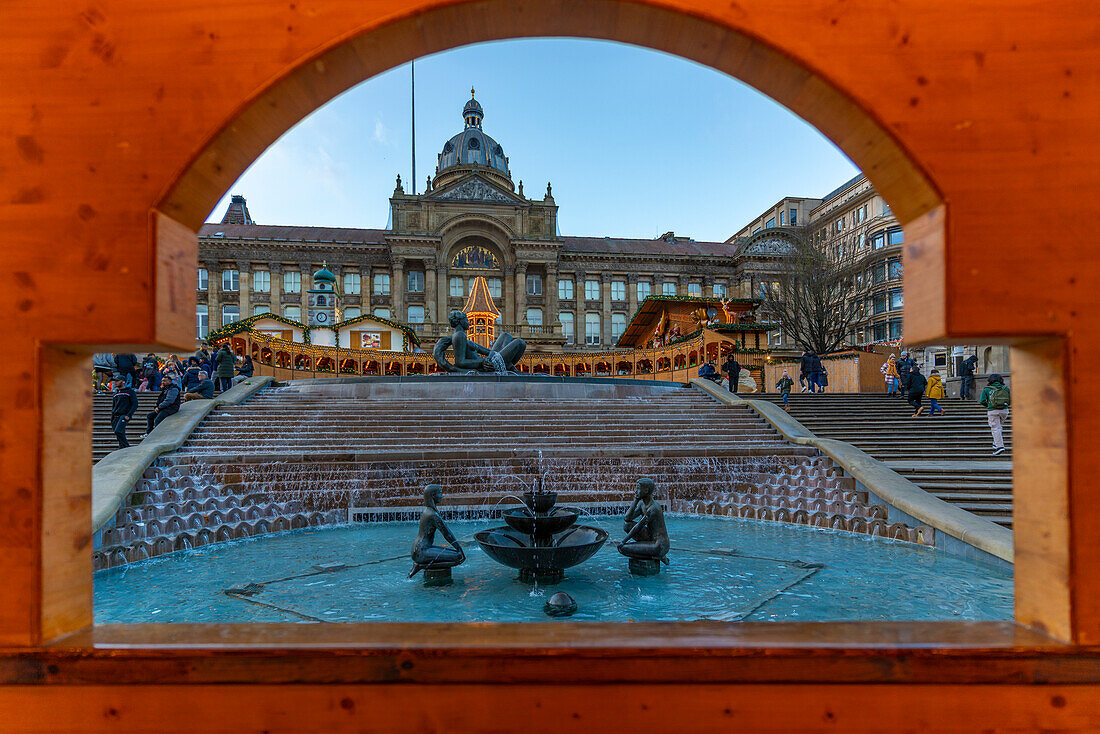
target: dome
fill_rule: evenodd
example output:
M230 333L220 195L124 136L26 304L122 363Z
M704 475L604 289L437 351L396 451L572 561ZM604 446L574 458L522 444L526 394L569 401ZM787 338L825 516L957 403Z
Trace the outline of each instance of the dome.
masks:
M333 284L336 284L336 276L331 271L327 269L327 265L325 265L313 274L313 283L326 282Z
M484 115L483 108L477 100L472 97L463 107L464 130L451 138L445 143L438 159L435 188L455 179L457 175L465 175L474 166L490 169L487 173L496 173L501 184L512 190L512 186L508 160L501 145L494 139L483 131L481 125Z

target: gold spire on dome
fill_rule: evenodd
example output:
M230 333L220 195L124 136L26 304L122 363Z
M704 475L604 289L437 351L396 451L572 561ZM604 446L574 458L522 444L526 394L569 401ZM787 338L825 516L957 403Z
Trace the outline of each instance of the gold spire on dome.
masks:
M470 326L467 334L474 342L488 348L493 344L495 337L495 323L500 313L493 300L484 276L477 276L474 280L471 291L463 310L469 320Z
M471 88L471 98L474 99L475 97L475 90L473 86Z

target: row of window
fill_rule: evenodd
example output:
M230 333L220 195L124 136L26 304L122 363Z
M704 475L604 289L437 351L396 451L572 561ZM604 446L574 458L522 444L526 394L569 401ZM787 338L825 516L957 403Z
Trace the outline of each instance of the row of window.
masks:
M601 315L596 313L585 313L585 344L589 346L599 346L601 342ZM210 325L208 305L198 303L196 311L198 338L208 337ZM575 343L574 312L562 311L558 315L567 344ZM619 339L626 327L626 314L614 313L611 317L611 338L612 344ZM222 307L221 322L223 326L241 319L239 305L226 305ZM424 324L425 312L424 306L414 305L407 308L407 322L411 324ZM533 326L543 326L543 310L539 308L529 308L526 312L526 322ZM290 320L301 321L301 307L294 305L283 306L282 315ZM357 307L349 307L343 310L342 317L346 320L359 317L362 311ZM373 316L386 319L391 318L391 310L387 308L374 308ZM253 308L253 315L271 313L269 306L258 305Z
M302 288L301 272L288 270L282 274L282 292L290 294L300 293ZM449 278L449 295L453 297L464 297L472 287L473 279L466 280L459 276ZM234 269L222 270L222 292L236 292L240 290L240 272ZM252 292L270 293L270 271L252 271ZM348 273L343 276L343 295L357 295L361 293L361 276L357 273ZM390 274L377 272L373 277L373 295L390 295L391 288ZM407 293L424 293L424 272L410 270L407 274ZM543 296L542 275L532 274L527 276L526 291L528 295ZM613 280L611 284L611 297L613 301L626 301L627 282L622 280ZM599 300L601 296L601 282L597 280L586 280L584 286L586 300ZM558 298L564 300L574 299L574 280L558 280ZM502 280L498 278L486 278L487 284L492 298L500 298L502 293ZM637 297L640 301L651 294L651 282L641 279L637 284ZM198 290L208 290L208 272L204 269L198 269ZM698 283L688 283L688 296L702 297L702 285ZM661 292L665 295L677 295L677 285L673 282L664 282ZM727 287L723 284L714 284L712 288L713 297L725 297Z
M786 226L789 222L789 225L794 226L798 224L797 209L791 208L785 211L781 210L778 216L778 222L779 226ZM765 221L764 228L775 228L777 219L774 216ZM757 227L752 230L751 234L756 234L761 231L761 227Z

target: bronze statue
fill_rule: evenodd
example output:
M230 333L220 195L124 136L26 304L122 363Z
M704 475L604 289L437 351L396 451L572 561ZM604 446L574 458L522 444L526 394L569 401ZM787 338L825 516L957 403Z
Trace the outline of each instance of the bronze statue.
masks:
M425 570L426 581L430 581L433 575L439 580L450 580L450 568L463 563L466 559L464 552L456 539L438 514L437 504L442 501L443 491L439 484L429 484L424 489L424 508L420 521L418 535L412 547L411 557L415 564L409 575L410 579L421 570ZM440 531L451 547L433 545L436 530Z
M631 572L643 575L659 573L658 562L668 564L667 554L670 548L670 542L665 522L663 511L654 499L655 483L652 478L640 478L637 482L634 500L626 515L623 526L628 535L617 546L618 551L629 558Z
M490 350L470 340L467 335L469 320L465 313L456 310L449 313L449 323L455 329L451 336L439 339L433 349L433 357L438 365L449 372L473 371L484 372L513 372L517 363L524 353L526 346L525 341L502 332L498 337ZM446 357L446 350L449 346L454 348L454 363L449 362Z

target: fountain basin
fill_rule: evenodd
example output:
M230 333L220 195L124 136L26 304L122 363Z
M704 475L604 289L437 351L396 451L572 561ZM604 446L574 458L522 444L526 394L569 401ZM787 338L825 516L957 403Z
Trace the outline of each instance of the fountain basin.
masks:
M525 535L535 535L541 537L562 532L574 524L581 513L575 508L562 507L556 508L547 515L539 516L532 516L527 510L520 508L506 511L503 515L504 520L513 529Z
M523 502L536 513L541 515L549 513L556 503L557 496L557 492L541 491L527 491L523 493Z
M608 539L607 532L599 528L581 525L571 528L553 540L551 545L541 546L534 545L534 536L508 527L499 527L475 533L474 538L488 556L498 563L519 570L521 580L553 583L561 580L565 569L582 563L595 554Z

